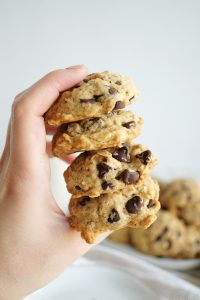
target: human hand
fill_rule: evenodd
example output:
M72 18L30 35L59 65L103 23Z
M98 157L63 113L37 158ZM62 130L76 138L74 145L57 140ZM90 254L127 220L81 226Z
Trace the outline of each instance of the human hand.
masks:
M49 157L47 153L46 134L43 115L57 98L60 92L73 86L84 78L86 74L86 69L83 65L51 72L25 91L16 96L13 106L5 148L0 163L0 300L17 300L48 283L63 271L65 267L87 251L91 246L81 239L80 234L70 228L63 213L57 205L52 194L50 183L50 170Z

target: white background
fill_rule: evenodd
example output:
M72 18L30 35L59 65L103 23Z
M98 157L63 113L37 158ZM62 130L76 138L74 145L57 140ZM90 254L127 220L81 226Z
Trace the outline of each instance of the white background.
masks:
M2 151L11 103L16 93L24 89L50 70L69 66L74 64L85 63L91 72L108 69L128 75L132 77L140 91L140 97L137 103L130 108L145 118L142 136L137 140L141 141L156 153L160 162L159 168L172 167L176 169L183 168L189 168L198 169L200 152L200 123L199 119L200 109L199 93L200 83L200 1L196 0L150 0L100 0L71 1L65 0L35 0L30 1L24 0L18 1L0 0L0 145L0 151Z

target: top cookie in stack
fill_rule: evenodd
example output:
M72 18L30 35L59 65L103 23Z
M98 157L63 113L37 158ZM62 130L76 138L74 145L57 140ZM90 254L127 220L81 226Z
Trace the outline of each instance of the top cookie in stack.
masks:
M53 151L54 155L61 157L71 153L85 151L78 156L64 174L68 189L72 194L69 207L70 214L69 221L70 225L80 232L82 236L88 243L93 243L99 233L110 230L116 230L126 226L147 228L156 218L156 213L159 209L158 194L158 183L150 177L149 171L156 163L156 159L150 150L141 145L133 144L132 140L140 134L142 119L131 112L121 110L127 105L134 102L137 97L138 93L133 83L129 78L109 71L88 75L83 81L69 90L62 93L54 104L45 115L45 121L50 125L57 126L61 125L58 129L53 139Z

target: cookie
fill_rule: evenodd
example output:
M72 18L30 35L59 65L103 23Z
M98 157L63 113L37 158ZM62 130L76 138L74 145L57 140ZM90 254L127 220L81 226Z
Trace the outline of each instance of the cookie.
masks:
M168 209L173 212L173 213L178 214L180 209L187 206L193 204L191 203L197 202L200 197L200 188L198 184L195 180L191 179L177 179L179 180L175 180L170 183L166 185L160 196L160 198L161 206Z
M59 128L53 140L53 152L55 156L61 157L70 153L108 148L109 147L122 146L123 143L132 139L138 136L140 132L142 123L142 119L138 117L129 111L116 111L110 113L101 115L93 118L84 120L82 121L64 124Z
M103 150L84 152L75 159L65 172L64 175L68 191L73 194L73 197L79 197L84 196L97 197L101 194L113 192L126 188L130 185L137 185L141 180L142 182L144 175L157 163L155 156L145 146L134 144L130 146L126 145L119 148L112 148Z
M122 109L127 105L134 102L137 97L138 92L133 83L128 77L117 74L110 71L106 71L102 73L95 73L87 76L84 80L74 87L62 93L53 106L49 109L45 115L45 120L49 125L58 126L64 123L72 122L97 116L116 110Z
M178 210L178 217L182 219L183 219L186 224L191 225L198 226L200 229L200 198L198 202L191 203L191 204L189 203L184 207ZM200 231L199 234L200 236Z
M200 228L199 228L192 226L188 226L186 229L186 242L180 254L180 257L185 258L189 258L200 257Z
M185 227L183 223L169 212L161 209L158 214L158 217L155 223L153 224L146 230L142 229L130 230L130 239L135 248L147 254L164 257L179 257L182 250L185 244Z
M129 244L129 228L127 227L120 229L111 233L108 238L111 241L117 243L125 244Z
M127 188L113 193L103 194L98 197L92 198L88 196L77 198L72 197L70 201L69 208L70 216L68 220L70 225L77 230L81 232L81 236L85 239L87 243L93 243L95 240L97 235L103 232L117 230L127 226L135 228L138 227L147 228L156 218L156 214L160 207L160 204L158 200L159 196L159 188L157 182L150 177L148 175L141 184L136 186L134 185L127 186Z

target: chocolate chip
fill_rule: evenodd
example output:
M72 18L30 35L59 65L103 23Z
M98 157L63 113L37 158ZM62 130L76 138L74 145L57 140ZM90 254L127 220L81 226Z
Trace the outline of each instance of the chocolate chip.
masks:
M172 241L168 239L167 241L167 245L166 249L169 250L172 246Z
M160 234L160 236L159 234L155 240L154 239L155 242L160 241L163 236L167 233L168 229L168 228L166 225L163 230Z
M109 189L113 189L114 187L115 186L111 183L109 183L105 181L103 181L102 185L101 185L103 190L107 190L109 187Z
M150 208L154 206L154 201L151 199L150 198L148 205L147 203L147 208Z
M90 201L90 197L88 196L86 196L82 198L79 202L80 205L83 206L88 205L86 204Z
M109 172L112 168L106 164L104 163L99 163L97 166L97 168L99 172L98 176L100 177L98 178L103 178L105 174Z
M75 189L81 191L82 189L78 184L77 186L76 184Z
M112 87L111 86L108 90L109 94L113 95L117 93L118 91L116 88Z
M131 122L123 123L122 126L127 128L129 128L127 129L134 128L136 127L136 122L134 121L129 121Z
M166 225L163 230L162 235L163 235L168 232L169 229Z
M135 95L134 95L128 100L130 101L135 98Z
M136 171L130 172L129 170L125 170L119 175L118 175L117 179L120 180L122 180L125 184L129 185L138 181L139 177L139 173Z
M95 98L92 98L88 99L80 99L80 103L83 103L81 104L86 103L92 103L96 102L96 99Z
M111 212L108 217L108 222L111 223L117 222L121 219L120 218L119 214L117 210L113 208L111 211Z
M154 241L156 242L161 240L162 236L163 235L158 235L156 239Z
M189 194L187 196L187 201L191 201L192 200L192 196L193 195Z
M177 237L181 237L181 235L182 235L180 231L177 231Z
M139 212L142 206L142 199L138 196L134 196L134 197L127 201L126 205L125 206L128 212L131 213L135 213Z
M115 107L112 109L115 110L121 109L125 108L125 106L124 102L120 101L118 101L115 103Z
M121 81L116 81L115 84L120 85L121 85Z
M135 157L139 159L144 165L147 165L151 158L151 151L149 150L147 150L141 153L136 155Z
M112 157L116 159L121 162L123 162L130 163L131 161L130 155L129 154L129 150L127 146L123 146L123 147L117 149L112 153Z
M80 99L80 103L91 103L98 102L98 99L102 96L104 95L102 94L98 95L94 95L93 98L87 99Z

